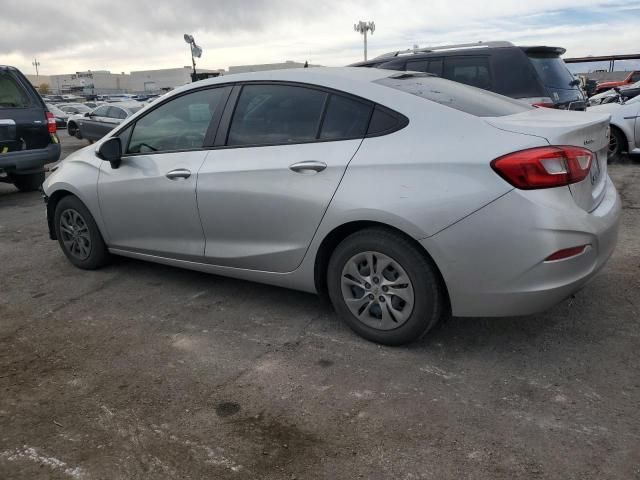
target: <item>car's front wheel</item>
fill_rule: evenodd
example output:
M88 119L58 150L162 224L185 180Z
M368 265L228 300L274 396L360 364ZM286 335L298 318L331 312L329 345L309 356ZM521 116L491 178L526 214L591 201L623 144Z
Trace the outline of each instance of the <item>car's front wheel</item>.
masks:
M75 123L73 122L69 122L67 128L67 132L69 136L75 136L77 131L77 127Z
M25 174L15 174L11 176L11 180L18 190L22 192L26 192L37 191L45 180L45 172L37 172L39 173Z
M419 339L431 329L444 314L446 308L443 287L434 264L413 242L396 232L382 228L370 228L356 232L341 242L333 253L329 262L327 281L329 296L338 313L356 333L372 341L388 345L400 345Z
M76 266L83 269L97 269L108 263L110 256L101 234L91 214L84 204L77 197L71 195L61 198L55 209L54 217L56 237L66 257Z

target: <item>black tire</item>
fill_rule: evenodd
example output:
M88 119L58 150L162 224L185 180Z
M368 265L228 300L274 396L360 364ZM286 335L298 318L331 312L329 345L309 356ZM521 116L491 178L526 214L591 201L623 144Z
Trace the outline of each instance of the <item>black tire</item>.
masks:
M74 122L70 122L67 127L67 132L69 136L75 136L77 131L77 127L75 123Z
M89 270L97 269L109 263L110 259L110 255L99 230L91 214L84 204L76 196L70 195L62 198L57 205L54 214L54 225L57 238L61 248L66 256L72 264L79 268ZM68 242L70 235L63 230L63 215L73 215L73 212L79 216L86 227L84 234L90 241L88 247L85 242L82 247L89 251L87 255L79 255L77 251L73 251L73 247L68 247ZM80 232L81 228L76 230Z
M83 138L79 127L76 127L75 133L75 137L80 140L84 139Z
M28 192L37 191L45 180L45 172L38 172L40 173L26 174L15 174L11 176L11 179L16 188L22 192Z
M328 292L332 303L337 312L356 333L371 341L387 345L401 345L420 339L444 317L447 307L445 291L436 266L421 249L404 236L389 229L375 227L362 230L351 235L341 242L333 252L328 265L327 278ZM390 258L400 266L407 274L413 287L413 308L406 321L396 328L383 330L367 325L353 314L347 305L342 291L343 269L356 255L371 251L379 253ZM378 303L378 308L384 304Z
M625 135L617 128L612 126L610 133L610 143L608 153L608 163L614 163L620 159L622 152L626 150L626 145L627 141Z

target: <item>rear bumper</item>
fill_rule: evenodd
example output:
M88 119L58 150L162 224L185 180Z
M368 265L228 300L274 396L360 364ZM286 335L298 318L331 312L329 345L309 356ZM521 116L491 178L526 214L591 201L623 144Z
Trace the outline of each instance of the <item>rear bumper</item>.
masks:
M606 193L598 208L591 212L586 212L575 205L568 188L524 192L514 190L472 215L434 236L421 241L441 270L449 292L453 314L457 316L512 316L533 314L550 308L583 287L606 263L616 246L621 203L612 181L607 178ZM590 245L582 254L560 261L544 262L548 256L559 250L580 245Z
M27 150L17 151L0 154L0 171L11 173L31 173L43 170L44 165L58 161L61 153L61 147L59 143L55 144L51 143L46 148L40 149Z

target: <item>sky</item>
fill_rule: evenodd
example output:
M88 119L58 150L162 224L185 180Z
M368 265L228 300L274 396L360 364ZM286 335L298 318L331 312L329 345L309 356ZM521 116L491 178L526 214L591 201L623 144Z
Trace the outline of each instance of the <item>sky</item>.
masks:
M369 57L415 45L420 47L493 40L507 40L520 45L544 44L565 47L569 56L640 53L640 1L540 0L346 0L299 1L295 0L84 0L80 2L53 2L49 0L0 0L0 63L16 66L25 73L36 73L32 63L35 57L40 63L40 73L46 75L91 70L109 70L113 72L167 68L190 65L189 49L183 38L183 33L191 33L204 51L198 67L216 69L236 65L270 63L291 60L338 67L363 59L362 36L354 31L353 26L358 20L375 21L376 30L369 40ZM640 62L628 62L626 68L640 68Z

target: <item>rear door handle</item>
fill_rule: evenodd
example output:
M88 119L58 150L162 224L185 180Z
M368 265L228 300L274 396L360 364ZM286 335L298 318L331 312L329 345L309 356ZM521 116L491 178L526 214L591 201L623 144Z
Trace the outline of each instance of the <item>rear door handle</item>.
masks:
M293 171L297 173L305 174L321 172L328 167L324 162L314 161L303 161L296 163L292 164L289 168Z
M190 177L191 173L188 169L174 169L176 170L169 171L166 175L167 178L171 180L176 180L182 178L182 179L186 179Z

